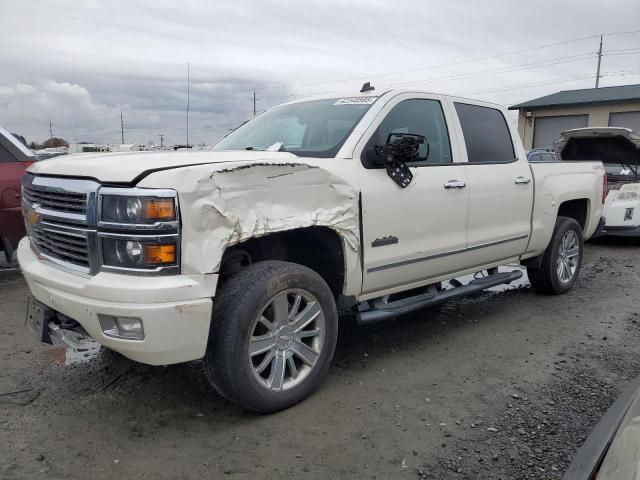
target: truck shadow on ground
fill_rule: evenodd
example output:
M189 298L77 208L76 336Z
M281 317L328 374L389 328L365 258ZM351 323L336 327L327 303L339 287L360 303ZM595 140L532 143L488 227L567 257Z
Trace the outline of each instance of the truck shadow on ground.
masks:
M132 361L115 352L102 348L93 358L61 367L65 354L55 347L50 347L41 353L41 362L56 363L45 370L47 396L57 401L81 396L109 410L118 409L121 414L135 416L140 404L144 406L156 428L169 427L174 422L184 421L184 417L205 417L212 425L224 418L253 418L254 414L246 412L219 396L206 380L201 363L197 362L159 367L143 365ZM506 302L496 301L496 297L518 296L525 297L531 294L527 287L498 293L487 293L450 302L443 305L405 315L394 320L364 327L356 325L352 318L346 317L341 319L339 340L329 376L315 395L339 397L339 391L345 386L363 380L371 381L377 370L383 369L391 357L404 358L408 352L424 350L451 342L451 336L457 331L478 322L492 322L492 318L504 314L509 307Z

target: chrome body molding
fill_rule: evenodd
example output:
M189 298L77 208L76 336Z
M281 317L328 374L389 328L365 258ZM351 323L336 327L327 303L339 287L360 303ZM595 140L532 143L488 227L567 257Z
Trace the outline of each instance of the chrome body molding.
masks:
M467 252L475 250L494 246L506 243L525 239L529 237L529 233L488 243L480 244L460 249L448 251L428 256L405 260L378 266L367 269L367 273L370 273L406 265L423 262L435 259Z

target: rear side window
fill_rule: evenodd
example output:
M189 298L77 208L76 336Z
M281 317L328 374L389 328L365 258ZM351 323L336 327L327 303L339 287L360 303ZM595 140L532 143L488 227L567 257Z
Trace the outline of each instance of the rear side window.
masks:
M462 127L469 163L506 163L514 161L515 157L511 136L505 119L502 113L498 110L491 108L455 102L455 107Z

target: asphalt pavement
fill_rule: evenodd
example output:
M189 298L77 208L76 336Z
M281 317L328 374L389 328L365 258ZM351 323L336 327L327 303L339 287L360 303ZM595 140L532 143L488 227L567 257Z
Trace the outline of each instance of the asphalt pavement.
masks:
M74 355L62 348L38 344L23 327L28 289L19 271L0 267L0 286L0 479L200 479L204 478L267 479L297 478L322 479L479 479L560 478L584 438L627 383L640 373L640 320L637 297L640 280L640 241L612 241L587 244L583 271L574 289L564 296L543 296L533 293L526 283L460 300L370 327L358 327L345 319L330 376L313 397L286 411L266 416L247 413L218 397L207 383L199 362L163 367L143 366L102 348Z

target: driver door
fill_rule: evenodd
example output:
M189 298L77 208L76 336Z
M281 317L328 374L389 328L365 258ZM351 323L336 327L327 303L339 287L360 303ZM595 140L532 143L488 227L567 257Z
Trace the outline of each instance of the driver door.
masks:
M401 94L387 103L365 134L357 152L363 161L362 186L363 274L363 291L365 295L383 291L389 293L394 289L400 290L408 286L464 269L464 252L467 245L466 230L469 202L465 164L460 162L458 143L449 130L451 114L444 99L439 96ZM390 133L407 133L423 135L427 142L419 147L419 158L408 164L413 176L412 182L403 189L389 177L384 167L369 164L365 157L372 146L385 143Z

